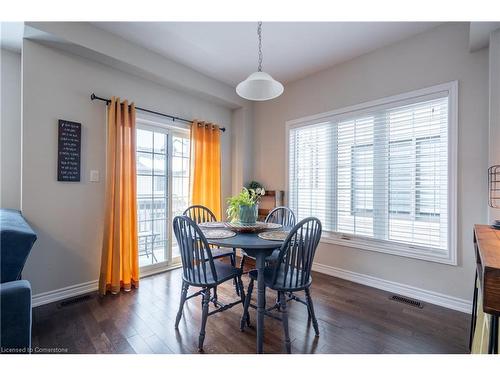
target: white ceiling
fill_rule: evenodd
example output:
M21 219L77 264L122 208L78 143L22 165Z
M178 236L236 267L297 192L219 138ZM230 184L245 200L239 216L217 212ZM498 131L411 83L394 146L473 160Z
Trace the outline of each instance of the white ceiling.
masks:
M439 23L411 22L263 22L263 70L284 83L292 81L384 46L406 38L436 26ZM257 69L257 46L256 23L240 22L94 22L93 25L120 36L166 57L233 86L245 78Z
M263 22L263 69L277 79L285 83L290 82L387 45L427 30L439 24L434 22ZM132 42L216 79L234 86L257 69L257 46L256 23L242 22L91 22L95 26ZM1 44L3 48L20 51L21 47L24 27L23 22L1 22Z

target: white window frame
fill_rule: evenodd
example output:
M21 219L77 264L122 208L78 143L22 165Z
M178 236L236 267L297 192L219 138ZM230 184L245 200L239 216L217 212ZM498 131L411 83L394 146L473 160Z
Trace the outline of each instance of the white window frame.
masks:
M180 257L172 258L172 248L173 232L171 224L173 219L172 210L172 146L172 136L178 135L189 136L190 132L189 126L177 123L163 117L151 115L145 113L141 113L136 116L136 128L141 129L160 131L167 135L167 202L168 212L166 225L167 225L168 242L169 246L168 253L168 257L165 261L154 264L142 266L140 269L140 276L144 277L169 270L178 268L182 266Z
M286 163L285 168L287 189L290 185L289 172L290 133L292 129L314 125L323 122L327 122L353 112L368 111L375 107L389 105L396 102L413 101L419 97L447 92L449 100L448 111L448 231L448 250L446 255L434 248L409 244L400 243L388 240L380 240L369 237L333 232L323 232L321 242L359 249L373 251L405 257L452 265L457 265L457 161L458 135L458 81L453 81L392 96L309 116L287 121L285 127Z

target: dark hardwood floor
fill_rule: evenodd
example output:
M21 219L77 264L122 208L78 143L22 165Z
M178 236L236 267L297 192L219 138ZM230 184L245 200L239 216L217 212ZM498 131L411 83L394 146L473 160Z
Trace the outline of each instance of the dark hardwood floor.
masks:
M312 293L321 334L319 338L315 338L312 325L308 324L306 307L296 302L289 303L290 334L292 342L292 353L467 353L469 315L425 303L423 310L389 299L390 293L314 272ZM196 353L201 313L201 299L198 297L187 301L178 332L173 328L179 300L181 283L181 269L143 278L139 288L128 293L103 297L91 295L89 299L63 306L56 302L33 309L33 348L64 348L69 353ZM252 327L243 332L238 329L242 307L238 305L232 309L210 316L208 320L204 347L206 353L255 353L255 310L251 310ZM265 353L284 353L281 322L266 317L264 347ZM232 284L228 282L218 289L219 300L230 301L236 298ZM268 290L268 304L274 303L275 295ZM246 288L249 280L245 275L244 282Z

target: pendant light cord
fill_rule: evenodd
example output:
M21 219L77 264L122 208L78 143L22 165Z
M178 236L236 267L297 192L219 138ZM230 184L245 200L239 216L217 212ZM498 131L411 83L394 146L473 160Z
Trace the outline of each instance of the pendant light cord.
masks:
M262 63L263 59L262 48L262 23L260 20L258 23L257 33L258 35L258 47L259 51L258 58L258 71L261 72L262 70Z

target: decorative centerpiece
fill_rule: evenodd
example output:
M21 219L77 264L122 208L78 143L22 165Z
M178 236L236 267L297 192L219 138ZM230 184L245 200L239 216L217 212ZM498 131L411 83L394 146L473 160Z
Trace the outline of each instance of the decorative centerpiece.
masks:
M249 189L244 187L238 195L228 198L228 209L227 207L228 220L232 223L236 223L244 225L255 225L258 215L258 207L261 197L265 195L265 191L263 188Z

